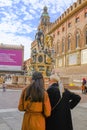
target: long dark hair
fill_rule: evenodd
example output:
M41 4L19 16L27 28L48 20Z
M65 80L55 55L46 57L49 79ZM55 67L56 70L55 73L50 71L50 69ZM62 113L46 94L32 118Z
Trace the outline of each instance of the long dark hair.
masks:
M40 102L44 100L44 81L43 76L41 72L37 72L37 71L33 73L32 78L31 84L29 85L26 91L26 95L25 100L28 100L30 98L31 101L34 102L38 102L39 101Z

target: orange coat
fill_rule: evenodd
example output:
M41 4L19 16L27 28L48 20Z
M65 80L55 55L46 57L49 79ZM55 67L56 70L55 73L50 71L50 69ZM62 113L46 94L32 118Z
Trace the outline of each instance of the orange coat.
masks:
M22 90L21 96L19 101L18 108L20 111L25 111L23 119L22 128L22 130L45 130L45 119L44 114L46 117L47 117L51 115L51 107L48 95L46 91L44 91L44 102L32 102L31 104L30 100L25 101L26 89L26 88ZM43 111L44 115L42 114Z

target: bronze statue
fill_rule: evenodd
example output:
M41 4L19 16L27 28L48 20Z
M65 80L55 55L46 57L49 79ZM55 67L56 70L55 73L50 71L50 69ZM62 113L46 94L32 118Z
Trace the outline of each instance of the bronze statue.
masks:
M42 30L38 29L38 31L35 36L35 40L36 39L38 43L38 47L40 47L41 46L43 50L44 46L44 35Z

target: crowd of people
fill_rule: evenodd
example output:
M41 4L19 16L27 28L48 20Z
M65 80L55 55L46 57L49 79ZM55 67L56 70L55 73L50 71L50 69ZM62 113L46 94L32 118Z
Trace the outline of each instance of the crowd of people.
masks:
M18 109L21 111L24 111L23 121L22 124L22 129L20 130L53 130L73 130L73 125L72 120L71 109L72 109L80 102L81 98L80 96L64 88L59 76L55 73L52 73L50 76L49 86L47 90L44 89L44 79L42 73L37 71L33 73L31 80L31 84L27 87L23 88L19 101L18 105Z

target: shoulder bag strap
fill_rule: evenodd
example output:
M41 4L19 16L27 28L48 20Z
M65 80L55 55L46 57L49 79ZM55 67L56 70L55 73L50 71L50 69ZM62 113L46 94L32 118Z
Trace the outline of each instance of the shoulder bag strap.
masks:
M60 98L56 104L52 109L52 112L60 102L62 98Z

